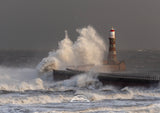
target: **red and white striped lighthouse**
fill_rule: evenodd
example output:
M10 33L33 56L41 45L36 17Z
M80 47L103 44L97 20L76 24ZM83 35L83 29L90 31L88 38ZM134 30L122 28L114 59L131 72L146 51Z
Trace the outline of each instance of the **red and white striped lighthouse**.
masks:
M112 29L110 31L109 44L109 49L108 60L108 64L117 64L120 62L117 60L116 49L116 42L115 31L112 26Z

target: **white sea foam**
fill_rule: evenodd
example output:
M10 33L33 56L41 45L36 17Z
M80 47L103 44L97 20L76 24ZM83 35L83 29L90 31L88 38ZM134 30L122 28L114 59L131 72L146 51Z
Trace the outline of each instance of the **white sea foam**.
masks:
M49 56L45 58L41 61L37 67L37 68L39 71L40 72L44 72L51 71L54 69L63 69L67 66L73 66L87 64L93 64L97 65L101 64L104 56L105 51L106 53L106 48L104 42L93 27L89 26L88 27L80 29L77 29L77 31L79 34L79 35L76 41L73 43L68 36L67 31L66 32L65 37L59 44L58 50L49 52Z
M93 72L89 72L87 73L83 73L75 76L69 79L61 81L55 82L48 87L53 88L54 91L59 91L72 90L76 90L80 88L95 89L96 89L102 86L102 83L97 79L96 74L91 73Z
M3 104L20 104L18 105L27 104L41 104L52 103L56 103L67 102L71 100L72 98L71 96L61 95L49 95L45 94L47 95L43 94L31 95L30 96L26 94L27 95L21 94L13 94L11 95L4 95L6 96L2 95L0 97L0 103Z
M73 77L73 78L67 80L56 82L54 82L52 76L49 75L41 76L38 75L36 70L35 69L27 68L14 68L4 67L0 67L0 90L13 91L17 91L34 90L50 90L55 91L60 90L58 91L63 91L74 88L88 88L93 89L101 86L101 84L96 77L92 72L86 73L81 74ZM48 80L49 78L51 80ZM47 78L48 76L48 79Z
M37 71L35 69L27 68L16 68L2 67L1 65L0 70L0 90L15 91L33 90L36 89L44 89L43 82L43 80L42 79L38 77Z
M86 96L82 95L77 95L73 97L70 102L90 102L87 98Z

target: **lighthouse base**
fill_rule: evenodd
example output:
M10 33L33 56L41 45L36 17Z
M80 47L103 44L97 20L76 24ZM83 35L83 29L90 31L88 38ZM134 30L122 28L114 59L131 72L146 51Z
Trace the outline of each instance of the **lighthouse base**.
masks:
M103 63L102 68L105 68L102 70L106 70L106 69L111 72L125 71L126 70L126 66L124 61L120 61L122 62L119 62L115 64L108 64L104 62L104 65Z

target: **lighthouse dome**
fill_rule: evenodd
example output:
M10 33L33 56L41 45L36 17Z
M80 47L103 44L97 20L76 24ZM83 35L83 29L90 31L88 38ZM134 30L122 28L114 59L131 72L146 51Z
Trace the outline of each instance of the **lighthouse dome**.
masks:
M112 28L110 31L110 38L115 38L115 31L113 27Z

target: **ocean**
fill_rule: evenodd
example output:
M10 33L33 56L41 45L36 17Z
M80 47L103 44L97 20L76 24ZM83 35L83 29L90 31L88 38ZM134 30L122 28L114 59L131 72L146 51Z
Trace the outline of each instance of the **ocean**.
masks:
M36 51L8 50L1 50L0 53L0 113L158 113L160 110L160 87L158 83L157 86L143 87L144 86L138 87L130 86L120 87L111 85L107 85L103 86L101 82L86 73L87 74L78 75L70 79L62 81L55 82L52 77L52 71L44 74L39 74L36 67L41 61L44 57L48 56L48 51ZM160 75L160 50L122 50L117 52L118 60L125 60L127 71L134 72L151 72Z

